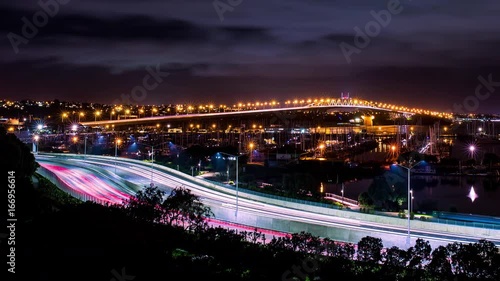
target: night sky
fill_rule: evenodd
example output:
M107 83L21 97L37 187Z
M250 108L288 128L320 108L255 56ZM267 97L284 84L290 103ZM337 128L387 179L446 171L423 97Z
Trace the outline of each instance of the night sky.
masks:
M349 92L358 98L447 111L467 100L472 101L481 76L494 81L490 89L497 90L487 97L487 86L481 89L482 100L476 106L472 103L467 107L473 112L500 113L500 1L488 1L417 1L401 0L398 14L391 14L391 20L357 53L351 55L349 64L341 49L342 42L354 47L355 27L365 30L365 25L374 19L370 12L388 10L388 1L358 0L220 0L218 6L221 10L226 3L237 4L219 17L212 0L64 0L55 16L48 16L47 24L41 26L33 38L18 40L17 53L11 43L13 34L22 37L23 17L32 23L34 14L42 10L37 1L23 0L0 4L1 61L0 70L0 98L15 99L54 99L109 103L123 100L121 94L129 95L134 87L142 85L148 68L170 73L161 77L162 82L139 98L129 98L132 104L209 102L231 104L239 102L334 96L340 96L340 92Z

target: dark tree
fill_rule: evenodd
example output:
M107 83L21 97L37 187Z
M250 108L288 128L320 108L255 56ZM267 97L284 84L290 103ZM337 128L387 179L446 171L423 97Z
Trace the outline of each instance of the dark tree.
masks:
M409 267L411 268L418 269L423 269L425 265L429 260L431 256L431 253L432 249L429 242L422 239L418 238L414 247L410 247L408 251L411 258L409 263Z
M386 250L384 255L385 263L386 266L401 268L406 267L410 257L408 252L399 248L395 246L394 246Z
M319 254L323 252L321 240L317 236L313 236L312 234L304 232L299 232L301 233L296 233L292 234L291 240L294 250L300 253L305 254Z
M449 277L452 275L452 271L451 266L449 259L450 259L449 252L447 248L443 246L439 246L439 247L435 249L432 253L432 258L430 262L427 266L427 268L430 272L431 273L442 276L443 277Z
M493 243L485 240L481 240L477 243L462 244L456 242L447 246L447 248L450 253L452 264L455 271L455 274L472 278L490 279L499 274L494 267L498 258L498 250Z
M358 197L358 201L361 206L369 207L373 205L373 201L369 195L368 192L362 192Z
M357 252L358 256L358 260L365 262L376 263L380 262L382 258L382 250L383 248L382 239L368 236L362 238L358 243L358 250Z
M136 194L124 202L125 207L132 218L136 220L144 221L153 223L160 222L162 217L163 211L161 205L165 192L158 189L158 187L146 187L142 190L139 190Z
M340 259L345 259L352 260L355 252L354 245L350 243L347 243L337 242L327 238L326 237L323 241L323 245L324 251L325 252L327 256Z
M170 225L175 225L182 226L186 229L195 230L205 229L207 226L206 218L214 216L209 207L205 206L201 203L196 195L192 194L190 190L183 187L176 187L171 193L165 201L161 205L163 209L163 214L162 221Z
M34 155L31 152L29 147L21 141L13 134L7 132L4 127L0 127L0 164L3 171L16 171L16 176L17 180L24 179L30 179L33 175L39 166L35 159Z

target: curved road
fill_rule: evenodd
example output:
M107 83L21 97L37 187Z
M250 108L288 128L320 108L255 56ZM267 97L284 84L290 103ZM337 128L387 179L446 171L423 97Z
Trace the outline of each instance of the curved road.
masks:
M187 175L179 175L165 167L154 165L153 174L154 184L167 191L175 186L184 186L200 197L204 204L209 205L216 214L226 215L225 219L235 223L249 225L253 227L265 227L257 224L255 217L268 218L308 225L324 227L363 233L382 238L384 242L404 248L408 228L401 226L370 222L317 213L300 209L300 204L295 208L280 206L239 197L237 206L233 190L227 187L227 191L220 187L218 189L210 188L210 183L203 184L201 179L196 179ZM140 161L118 158L115 163L114 157L99 157L87 156L84 160L81 155L71 155L41 154L36 157L41 166L55 173L58 178L75 190L95 197L102 201L117 203L133 194L142 187L150 184L152 172L150 164ZM486 239L493 242L500 247L500 237L482 237L478 235L461 235L448 232L418 229L412 231L412 243L417 238L429 240L433 246L456 242L470 243L482 239ZM343 241L357 243L359 238L349 237Z

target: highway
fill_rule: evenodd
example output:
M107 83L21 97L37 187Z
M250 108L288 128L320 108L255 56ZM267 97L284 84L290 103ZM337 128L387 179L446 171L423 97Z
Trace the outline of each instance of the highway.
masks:
M198 178L194 178L155 164L152 169L149 163L128 159L117 158L115 175L115 158L88 156L84 159L81 155L74 155L40 154L35 157L42 167L54 173L59 179L72 188L78 191L95 197L102 201L117 203L133 194L142 187L150 184L152 178L155 185L168 192L173 188L179 186L184 186L200 197L201 201L212 209L217 219L255 227L271 229L277 231L283 231L283 224L289 223L294 225L293 232L298 232L297 226L304 226L304 230L320 236L323 232L314 233L317 228L333 230L327 233L340 233L335 237L328 237L336 240L357 243L360 237L368 235L382 238L386 247L394 245L404 249L408 229L404 226L378 223L356 219L339 217L317 212L307 211L299 203L292 206L286 206L269 203L265 200L247 199L241 191L236 206L236 198L233 189L213 185ZM430 241L432 246L443 245L454 242L475 242L480 239L486 239L493 242L500 247L500 237L483 237L478 234L472 235L456 234L442 231L419 229L412 229L412 243L417 237ZM346 235L341 233L351 233Z

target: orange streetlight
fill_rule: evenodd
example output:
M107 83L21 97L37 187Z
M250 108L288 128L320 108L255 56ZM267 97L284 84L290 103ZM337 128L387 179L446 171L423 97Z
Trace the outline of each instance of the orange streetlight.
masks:
M253 153L254 144L253 143L249 143L250 157L250 163L252 163L252 159Z
M117 153L117 149L119 144L121 144L122 140L120 139L116 139L115 144L115 173L116 175L116 170L117 162L116 164Z
M101 112L100 111L96 111L95 114L95 122L97 119L97 117L101 115Z

